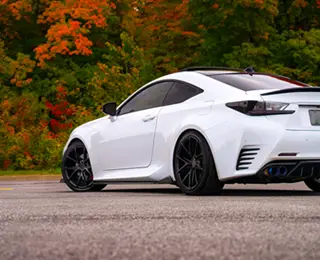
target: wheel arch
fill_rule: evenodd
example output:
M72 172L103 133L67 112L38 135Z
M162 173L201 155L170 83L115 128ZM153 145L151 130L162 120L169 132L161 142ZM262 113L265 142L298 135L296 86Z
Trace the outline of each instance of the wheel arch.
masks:
M73 144L78 141L79 142L81 142L86 148L89 154L90 157L91 153L91 152L87 144L83 139L84 138L82 138L77 135L75 136L71 136L67 143L66 144L64 148L63 153L64 154L67 149Z
M80 138L76 137L72 139L71 140L68 144L67 147L69 147L74 143L78 141L82 143L86 146L85 144Z
M78 192L93 191L99 191L103 189L107 184L94 184L94 170L92 166L89 152L85 143L79 138L75 137L70 139L66 145L66 149L67 153L65 151L63 157L61 166L63 179L67 186L70 190ZM81 170L81 178L78 172L78 180L77 184L72 182L71 177L69 179L68 174L66 166L68 155L71 156L68 150L73 151L77 154L76 157L71 158L74 164L73 163L72 175L73 177L76 172ZM76 147L83 146L88 154L89 158L84 159L86 157L79 157L80 154L78 153ZM84 186L79 186L82 177L82 182L86 182ZM87 178L83 177L85 171ZM86 163L87 159L89 159L89 162ZM85 153L84 149L81 153ZM84 161L78 161L79 159ZM83 166L79 166L80 163ZM91 166L89 169L88 166ZM70 163L70 156L69 160Z
M170 166L172 170L172 176L170 176L174 178L175 181L174 168L174 159L173 157L175 153L177 145L182 136L188 132L196 132L203 137L210 149L212 158L213 160L214 166L218 176L218 178L220 178L219 173L217 170L217 169L214 157L214 152L212 148L211 142L209 141L207 136L204 131L196 126L191 126L193 127L188 127L182 130L177 136L176 140L175 140L173 149L171 153L171 159Z

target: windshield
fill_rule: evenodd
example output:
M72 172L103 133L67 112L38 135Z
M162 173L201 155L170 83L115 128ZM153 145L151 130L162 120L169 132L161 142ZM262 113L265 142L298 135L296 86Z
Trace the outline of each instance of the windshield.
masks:
M274 89L283 89L299 87L309 87L309 85L283 77L275 75L259 74L253 73L255 74L241 73L231 73L229 74L210 75L210 77L224 83L245 91L255 90Z

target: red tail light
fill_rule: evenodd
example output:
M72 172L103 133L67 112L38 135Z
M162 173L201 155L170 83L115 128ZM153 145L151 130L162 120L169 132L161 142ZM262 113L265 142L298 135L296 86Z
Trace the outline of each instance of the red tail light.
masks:
M285 103L275 102L268 102L254 101L251 100L247 101L242 101L227 103L226 106L239 112L252 116L276 115L287 114L292 114L296 111L292 110L285 110L288 106L290 104Z

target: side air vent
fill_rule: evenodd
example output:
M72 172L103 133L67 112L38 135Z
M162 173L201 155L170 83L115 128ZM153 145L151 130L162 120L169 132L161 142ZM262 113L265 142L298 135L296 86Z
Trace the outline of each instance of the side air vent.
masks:
M260 148L255 147L251 146L247 146L243 148L242 148L239 155L237 163L236 170L242 170L249 169L249 167L252 163L252 162L260 149Z

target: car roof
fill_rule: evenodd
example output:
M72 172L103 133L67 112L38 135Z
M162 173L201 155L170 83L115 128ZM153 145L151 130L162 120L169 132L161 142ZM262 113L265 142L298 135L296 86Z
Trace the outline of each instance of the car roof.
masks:
M181 70L184 71L190 72L194 72L216 79L218 79L214 76L227 75L236 75L234 74L243 75L261 75L268 76L276 78L281 79L284 81L290 82L300 86L309 86L308 84L295 80L291 79L288 77L281 75L269 73L261 72L256 72L252 66L248 67L244 69L235 68L221 67L199 66L195 66L197 67L189 67ZM233 85L233 87L237 87Z
M196 66L192 67L188 67L181 70L179 71L192 71L204 74L206 75L207 74L224 73L241 72L254 72L254 68L252 67L248 67L244 69L236 68L225 67L209 66Z
M244 69L238 69L219 67L192 67L170 74L166 75L155 80L154 82L164 80L176 80L183 81L195 86L202 88L207 94L212 93L213 96L225 97L232 95L240 95L250 90L272 89L276 89L276 85L280 88L287 88L301 86L299 87L309 86L305 83L296 81L284 76L269 73L257 72L251 67ZM254 77L256 74L257 78ZM249 78L245 77L249 76Z
M208 76L210 76L218 74L226 74L235 73L239 73L239 71L225 70L220 70L204 71L200 70L198 71L194 71L202 74ZM247 72L242 72L245 73Z

